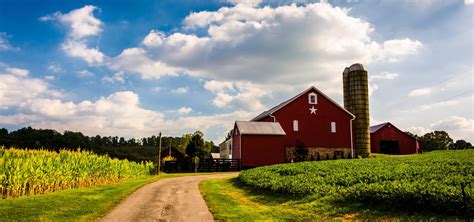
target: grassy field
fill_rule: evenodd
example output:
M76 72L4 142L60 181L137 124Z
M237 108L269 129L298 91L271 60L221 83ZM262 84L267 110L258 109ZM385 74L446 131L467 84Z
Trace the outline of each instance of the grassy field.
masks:
M0 221L69 221L73 220L78 221L87 221L96 220L108 212L122 200L139 188L149 183L163 179L174 177L194 175L200 174L163 174L159 176L146 176L123 181L119 183L92 187L66 190L49 193L42 195L26 196L0 200Z
M331 218L373 220L385 219L418 220L443 219L465 219L467 215L472 213L472 175L474 168L474 150L469 151L446 151L394 158L386 157L358 160L347 160L308 162L262 167L242 172L238 179L222 179L205 181L201 183L201 190L211 210L218 220L258 220L262 219L293 220L315 220ZM464 184L465 196L461 192L460 184ZM420 207L421 203L427 206Z

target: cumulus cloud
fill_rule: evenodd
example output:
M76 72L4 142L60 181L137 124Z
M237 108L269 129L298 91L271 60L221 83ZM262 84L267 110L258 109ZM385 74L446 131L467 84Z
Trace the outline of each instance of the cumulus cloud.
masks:
M12 67L8 68L6 68L7 73L8 73L19 76L27 76L29 74L29 70L23 69Z
M299 6L295 4L272 7L270 6L258 7L254 4L237 4L233 6L220 8L216 11L204 11L191 13L183 21L183 31L166 35L156 30L151 30L141 43L146 47L127 49L115 59L123 58L120 63L124 63L137 57L141 57L140 61L119 67L153 66L159 64L152 73L147 69L133 69L144 78L159 78L164 75L177 74L184 74L221 82L245 82L260 85L278 84L286 86L293 93L317 82L317 86L332 96L341 94L334 89L340 88L340 78L343 68L355 62L370 64L382 62L397 62L418 52L423 43L409 38L391 39L380 42L371 39L371 34L376 29L373 25L362 19L351 16L348 9L334 7L327 3L306 4ZM215 91L214 105L222 107L232 101L232 94ZM384 73L385 76L374 77L388 79L396 77L394 73ZM124 56L128 50L132 50L133 58ZM278 91L282 88L273 88L272 91Z
M56 12L50 15L48 15L38 18L42 21L58 20L62 23L68 26L70 30L69 37L75 39L81 39L85 37L99 34L102 30L102 22L94 16L93 12L99 8L89 5L84 6L83 8L75 9L66 14L62 14L61 12Z
M102 97L95 101L85 100L78 102L64 101L57 92L49 88L47 84L41 80L1 74L0 79L0 105L10 108L18 109L18 113L11 115L0 115L0 124L30 125L34 127L55 129L59 131L70 130L83 132L87 135L114 135L128 137L138 137L154 135L159 130L166 134L177 136L197 130L201 130L206 133L209 129L217 127L228 128L237 119L249 119L252 114L247 112L239 111L223 114L191 116L180 116L176 118L167 118L163 113L141 107L139 97L136 93L129 91L116 92L106 97ZM182 107L177 111L181 114L189 114L193 110L188 107ZM29 89L28 91L17 89L19 84Z
M191 112L192 110L192 108L188 107L182 107L176 111L180 114L187 114Z
M466 5L470 5L474 4L474 0L464 0L464 4Z
M46 82L40 79L32 78L27 78L23 76L14 75L10 74L0 74L0 106L4 107L15 106L26 103L26 101L36 98L50 98L61 97L62 93L56 90L51 90Z
M471 119L459 116L450 116L445 119L431 124L431 128L435 130L440 130L447 131L453 139L463 139L467 140L471 142L474 142L474 119Z
M121 54L109 60L107 66L115 70L121 70L133 73L138 73L144 79L158 78L166 75L175 76L182 71L179 69L175 68L168 65L158 60L154 60L149 57L144 49L138 48L130 48L123 50Z
M92 14L99 8L89 5L84 6L84 7L70 11L69 13L63 14L60 12L56 12L50 15L40 17L41 21L57 20L69 28L68 37L61 46L61 47L66 54L72 57L80 58L91 64L99 64L103 62L106 56L97 48L90 48L87 44L85 39L86 37L95 36L101 33L103 23Z
M85 42L72 40L67 40L66 42L62 44L62 48L65 52L68 55L72 57L77 57L82 59L86 61L87 63L92 64L98 64L103 62L105 57L103 53L98 50L100 49L96 48L88 48L88 47Z
M430 88L419 88L421 89L416 89L411 91L411 92L407 95L411 97L418 96L423 96L430 95L432 93L432 89Z

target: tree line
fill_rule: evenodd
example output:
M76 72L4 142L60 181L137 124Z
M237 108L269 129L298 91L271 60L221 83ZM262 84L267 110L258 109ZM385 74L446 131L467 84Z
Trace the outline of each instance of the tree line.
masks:
M474 148L471 143L461 139L455 141L451 138L447 132L443 131L433 131L420 136L409 132L405 132L418 140L423 151L444 150L453 150L472 149Z
M126 159L137 162L144 161L155 161L158 153L159 137L155 135L149 137L124 139L124 137L112 136L87 136L80 132L66 131L62 133L51 129L37 129L30 127L26 127L10 132L4 128L0 128L0 146L20 148L23 149L44 149L58 151L61 149L77 149L88 150L100 154L106 154L113 158ZM162 150L172 147L176 149L185 156L187 155L186 149L191 141L192 137L197 135L197 138L200 142L196 148L198 151L194 152L193 156L197 155L201 158L207 158L211 152L219 152L219 147L216 147L212 141L204 141L202 132L197 131L196 133L186 134L180 137L174 137L166 136L162 137Z

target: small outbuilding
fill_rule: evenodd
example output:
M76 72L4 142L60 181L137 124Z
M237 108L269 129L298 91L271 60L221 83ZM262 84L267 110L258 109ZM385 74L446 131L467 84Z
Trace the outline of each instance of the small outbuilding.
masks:
M406 133L402 131L389 122L384 123L372 126L370 128L371 153L395 154L399 154L403 155L408 154L415 154L420 152L420 148L419 143L417 139Z

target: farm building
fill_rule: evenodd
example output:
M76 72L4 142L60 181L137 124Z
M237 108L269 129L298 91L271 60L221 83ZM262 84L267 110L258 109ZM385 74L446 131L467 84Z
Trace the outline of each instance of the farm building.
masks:
M232 158L241 159L241 167L252 167L282 163L291 162L297 157L297 144L303 144L307 151L305 156L308 160L323 159L346 158L350 156L353 149L352 144L352 122L355 117L349 112L319 90L313 86L299 94L268 110L262 113L250 121L236 121L234 125L232 137Z
M373 126L370 127L371 153L397 154L414 154L420 152L420 148L419 143L416 138L413 137L402 131L389 122L384 123Z

